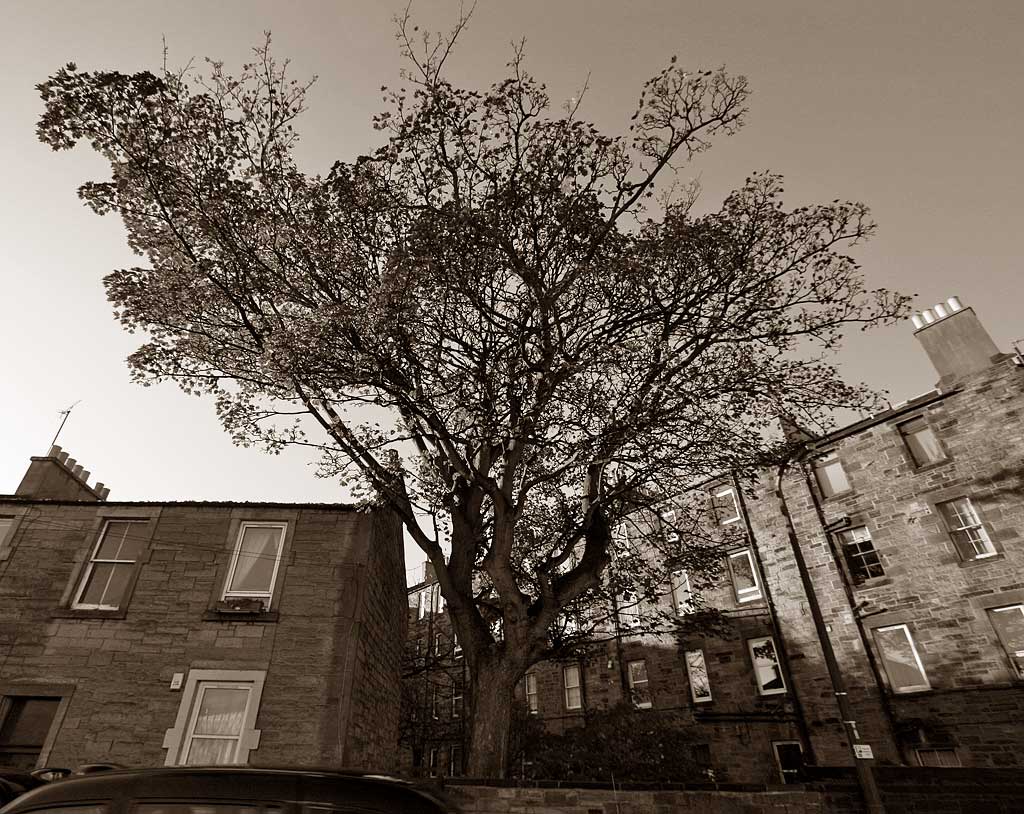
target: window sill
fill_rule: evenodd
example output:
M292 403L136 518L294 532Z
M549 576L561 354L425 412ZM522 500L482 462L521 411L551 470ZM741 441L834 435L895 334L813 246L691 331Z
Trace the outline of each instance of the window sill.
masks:
M211 609L203 613L202 621L223 622L248 622L275 623L279 621L279 611L238 612Z
M969 560L961 560L958 564L960 568L968 568L982 565L988 563L1004 560L1005 556L1003 552L996 552L994 554Z
M92 609L58 608L51 611L50 617L56 619L122 619L126 618L127 612L127 608L122 608L110 610Z
M833 501L839 501L850 496L854 495L856 490L850 488L841 492L837 492L827 496L823 495L822 496L821 500L823 504Z
M892 584L892 578L888 576L884 576L873 577L856 582L851 579L851 584L854 591L870 589L884 586Z

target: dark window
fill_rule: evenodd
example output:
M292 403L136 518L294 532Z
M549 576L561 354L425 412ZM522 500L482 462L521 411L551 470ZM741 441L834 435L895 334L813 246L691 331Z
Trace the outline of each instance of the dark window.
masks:
M144 545L143 530L147 521L109 520L106 524L86 566L73 603L73 608L96 610L118 610L126 600L132 577Z
M1007 654L1014 669L1016 677L1024 679L1024 605L1018 605L989 609L988 615Z
M898 425L898 429L915 465L920 467L946 459L937 439L923 417L917 417Z
M449 776L460 776L463 771L463 750L461 745L452 745L450 748L448 772Z
M804 762L802 748L798 741L784 741L772 743L776 761L783 783L799 783L804 781Z
M918 760L921 766L942 767L960 767L961 763L954 748L928 748L928 749L916 749Z
M0 700L0 765L21 769L34 769L41 753L61 700L56 697L9 696Z
M858 584L868 579L885 575L884 571L868 530L864 525L841 532L840 536L847 565L853 582Z
M837 453L831 452L814 461L814 470L816 479L823 496L827 498L849 491L851 487Z

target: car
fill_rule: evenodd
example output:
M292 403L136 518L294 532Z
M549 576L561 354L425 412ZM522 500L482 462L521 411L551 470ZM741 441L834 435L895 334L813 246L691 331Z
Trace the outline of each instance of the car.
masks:
M71 776L30 790L0 809L0 814L335 814L384 814L388 812L407 812L411 814L452 814L458 810L438 795L406 781L371 773L307 769L274 769L237 766L198 767L186 766L151 769L118 769Z

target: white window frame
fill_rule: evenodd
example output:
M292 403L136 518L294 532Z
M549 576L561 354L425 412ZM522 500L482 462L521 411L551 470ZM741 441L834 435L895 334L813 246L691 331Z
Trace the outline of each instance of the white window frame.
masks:
M778 652L778 648L773 636L765 636L748 639L747 644L759 696L783 695L787 692L786 682ZM766 642L770 642L775 656L775 663L778 667L778 674L783 686L778 688L766 690L757 672L758 657L754 654L755 648L762 646Z
M650 684L649 675L647 671L646 659L636 659L627 661L626 668L627 677L629 685L631 702L636 709L647 709L652 708L653 704L650 693ZM645 677L642 681L636 681L633 674L632 667L635 664L642 664ZM640 684L646 692L648 697L647 701L636 701L636 695Z
M457 682L453 684L452 693L452 702L451 715L452 719L462 719L463 695L463 691Z
M740 521L742 518L738 499L735 488L730 485L721 485L713 489L711 493L712 499L712 505L716 521L719 526L728 526ZM727 495L731 497L734 516L724 519L719 516L719 499Z
M884 568L867 525L858 525L838 532L843 554L851 580L858 585L869 580L884 576ZM863 569L864 573L856 573L851 562L856 560ZM867 564L867 552L874 555L875 564ZM861 551L860 547L865 543L869 544L870 552ZM867 573L876 565L881 574L873 574ZM854 548L858 549L854 553L850 553Z
M582 681L582 674L579 665L568 665L563 667L563 677L564 701L566 710L581 710L583 706ZM575 704L570 703L570 690L576 690L578 702ZM575 684L569 684L570 671L575 674Z
M727 558L729 565L730 577L733 587L733 593L737 603L743 604L750 602L761 600L763 596L757 566L752 550L749 546L743 549L728 554ZM754 582L754 586L741 589L737 586L732 565L733 560L743 556L747 557Z
M525 675L524 692L528 713L532 715L539 715L539 699L537 689L537 677L535 673L528 673Z
M691 697L694 703L700 704L713 701L713 694L705 655L702 649L684 651L684 658ZM698 697L694 677L695 663L696 659L692 659L691 656L697 656L704 674L704 683L706 684L708 695Z
M948 459L937 435L927 420L923 415L918 415L901 422L895 425L909 457L915 468L928 467ZM928 433L938 451L938 457L920 462L914 452L914 448L911 443L911 438L920 433ZM909 432L907 428L913 424L920 424L919 428ZM919 443L920 448L924 449L925 445Z
M852 491L852 486L837 451L833 450L815 459L813 465L815 479L822 496L826 499ZM830 480L824 476L824 471L833 466L837 466L847 487L840 490L832 490Z
M881 664L891 691L897 694L904 694L933 689L932 688L922 662L913 637L907 624L897 624L873 628L872 633L872 638L879 655ZM910 646L916 665L925 683L897 688L892 680L886 667L886 654L877 637L877 633L883 633L901 628Z
M1006 606L987 608L987 614L1003 651L1009 660L1011 667L1011 673L1015 679L1024 679L1024 650L1011 651L1009 645L1003 638L999 629L994 623L995 613L1011 613L1015 611L1024 617L1024 604L1017 603Z
M242 521L240 524L221 598L223 600L235 598L253 598L263 600L263 607L265 611L270 609L283 554L286 535L288 526L286 522L260 521ZM245 533L248 528L274 528L279 529L279 538L276 556L270 582L267 591L235 591L229 590L233 580L240 554Z
M966 562L993 557L998 553L973 503L969 497L964 496L939 502L937 506L940 515L947 529L957 555ZM977 533L978 541L971 539L969 541L976 553L970 557L964 557L964 553L956 540L957 532L968 534L973 531ZM965 503L969 513L967 517L957 510L956 503ZM977 554L977 543L979 541L984 545L985 551Z
M199 710L203 692L210 687L244 687L249 690L242 728L237 738L233 765L248 764L250 753L259 747L261 732L255 726L266 675L264 671L207 670L193 669L189 673L183 690L175 725L166 731L162 747L168 750L165 759L165 766L184 765L194 734L195 721Z
M100 559L96 556L105 539L111 523L122 523L144 527L149 523L149 519L112 517L105 520L102 529L90 554L90 558L82 572L71 608L77 610L120 610L131 589L131 575L126 588L126 595L121 597L119 604L115 605L87 603L80 602L92 574L97 564L110 564L121 565L134 570L138 566L139 560Z
M677 616L683 616L693 611L693 591L691 586L688 571L680 570L670 574L670 594L674 611Z

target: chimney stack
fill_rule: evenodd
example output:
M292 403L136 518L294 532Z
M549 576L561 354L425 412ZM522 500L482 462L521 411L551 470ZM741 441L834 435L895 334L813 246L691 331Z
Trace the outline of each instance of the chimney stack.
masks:
M940 377L937 387L942 390L955 382L989 367L1003 356L972 309L962 305L958 297L954 296L930 309L926 309L911 316L917 338L923 346Z
M99 482L94 488L88 485L89 472L58 445L52 445L46 456L32 457L29 468L17 489L16 495L25 498L64 501L105 501L110 490Z

